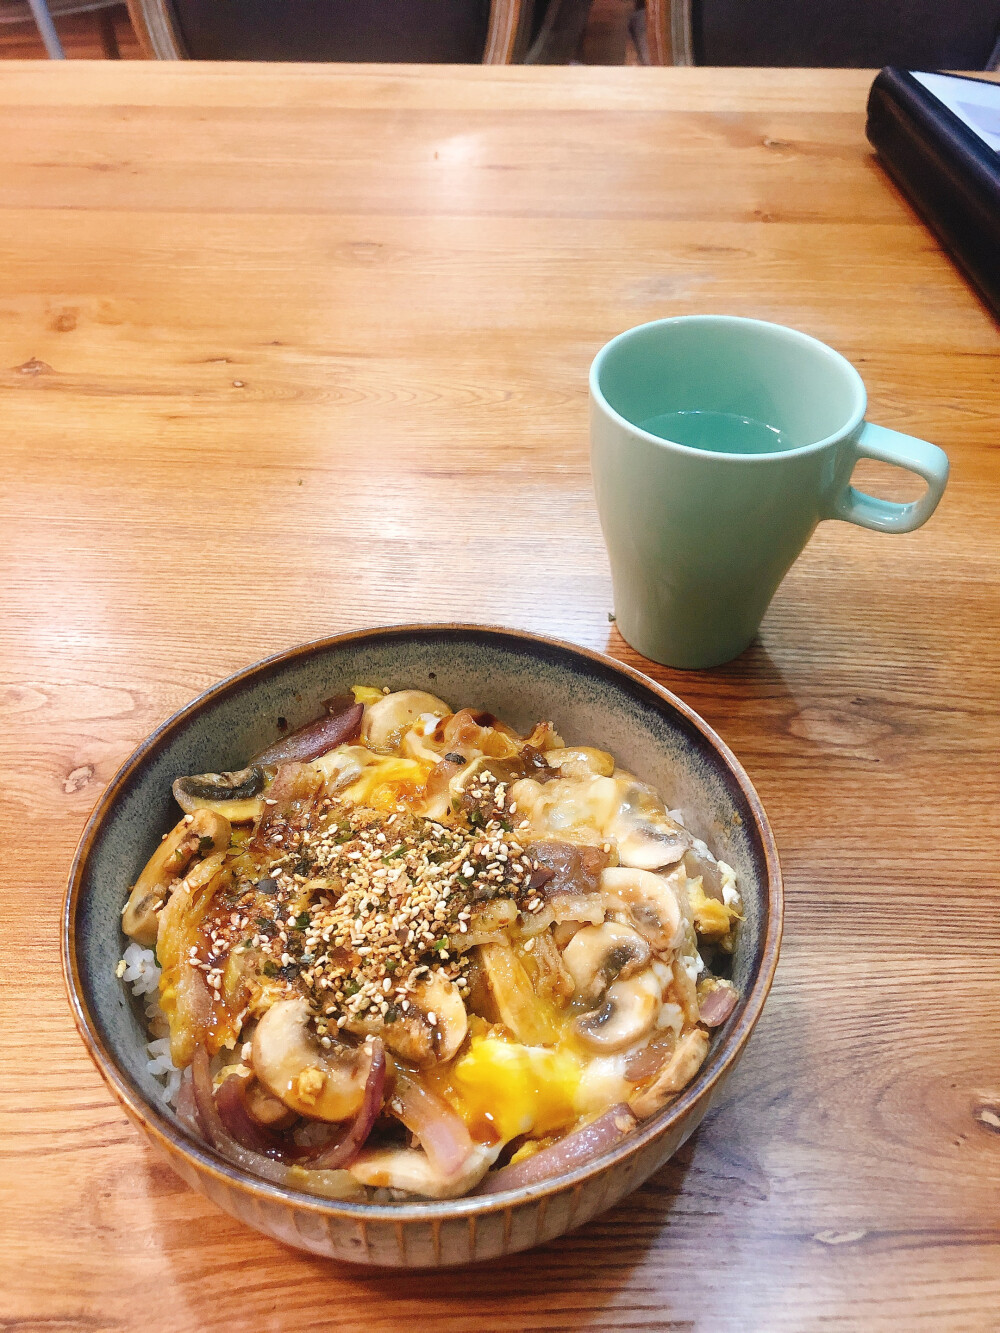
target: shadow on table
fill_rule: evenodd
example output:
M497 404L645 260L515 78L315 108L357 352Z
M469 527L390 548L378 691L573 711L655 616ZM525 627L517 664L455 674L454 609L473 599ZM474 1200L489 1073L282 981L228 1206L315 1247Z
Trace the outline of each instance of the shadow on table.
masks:
M367 1299L383 1310L403 1304L415 1330L426 1326L416 1305L441 1301L445 1283L450 1316L458 1327L487 1329L488 1310L502 1302L505 1327L517 1327L519 1312L528 1324L539 1317L539 1300L550 1296L553 1306L590 1323L603 1324L596 1312L617 1307L621 1291L629 1286L634 1269L641 1266L666 1229L671 1211L684 1192L684 1181L696 1151L700 1129L651 1180L613 1209L554 1242L490 1263L446 1270L374 1270L338 1267L336 1274L339 1289L351 1288L360 1308ZM664 1307L660 1327L668 1327L671 1312ZM314 1260L318 1269L330 1271L326 1261Z

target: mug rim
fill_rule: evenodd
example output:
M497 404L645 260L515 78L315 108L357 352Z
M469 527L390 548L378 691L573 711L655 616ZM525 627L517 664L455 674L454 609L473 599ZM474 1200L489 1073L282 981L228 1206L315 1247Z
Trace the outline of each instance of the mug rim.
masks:
M864 422L867 406L867 394L861 375L847 358L819 339L790 326L749 317L721 314L697 314L668 317L645 322L622 331L603 345L593 359L589 374L591 403L600 409L614 422L648 443L685 455L715 462L753 465L815 453L852 436ZM609 403L600 385L600 377L605 363L614 350L638 334L654 328L682 324L736 325L757 330L778 331L801 344L821 351L845 372L855 391L855 409L842 426L818 441L788 449L755 454L742 454L702 449L657 436L631 421Z

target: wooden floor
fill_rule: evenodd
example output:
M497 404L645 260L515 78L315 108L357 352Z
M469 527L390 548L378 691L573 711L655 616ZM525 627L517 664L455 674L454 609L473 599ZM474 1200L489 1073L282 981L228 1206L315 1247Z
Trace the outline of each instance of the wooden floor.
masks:
M639 58L629 33L628 22L634 8L633 0L595 0L590 19L578 56L581 63L593 65L639 64ZM56 26L68 59L99 59L105 56L97 14L92 12L58 18ZM0 59L45 58L45 49L33 23L12 25L0 24ZM131 25L126 7L122 5L110 11L121 58L142 59L142 53Z

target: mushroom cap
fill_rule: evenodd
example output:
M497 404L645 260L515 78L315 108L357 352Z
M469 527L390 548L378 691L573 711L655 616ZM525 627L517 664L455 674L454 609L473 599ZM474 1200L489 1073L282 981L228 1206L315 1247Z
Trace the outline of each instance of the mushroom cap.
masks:
M614 980L627 978L649 962L651 952L648 942L632 927L611 920L599 925L587 925L579 929L563 950L563 963L573 980L576 994L585 999L594 999Z
M392 1023L386 1023L380 1018L361 1016L348 1020L346 1027L357 1034L379 1034L389 1050L411 1064L421 1068L450 1060L461 1047L468 1029L468 1019L464 1003L457 987L445 977L435 975L417 984L408 997L410 1004Z
M207 809L224 815L232 823L249 822L259 817L263 808L261 798L267 781L264 769L257 764L237 771L181 776L174 781L172 790L176 801L187 814Z
M591 1048L602 1053L612 1053L629 1047L646 1035L654 1025L661 1002L661 985L651 968L625 980L617 981L607 989L600 1007L582 1015L574 1021L574 1028L579 1037Z
M631 867L608 867L601 874L601 890L606 906L611 910L625 911L639 932L658 951L664 952L677 947L683 937L683 922L677 894L679 876L684 873L682 865L668 877L652 872Z
M616 840L620 864L633 868L652 871L676 864L693 844L693 837L685 828L668 815L660 799L652 788L627 774L618 773L618 781L621 793L621 805L605 832Z
M253 1071L260 1083L287 1107L309 1118L332 1122L345 1120L355 1115L362 1104L370 1060L363 1048L334 1047L329 1053L322 1048L311 1027L308 1005L303 998L291 998L276 1002L262 1017L255 1031L252 1046Z

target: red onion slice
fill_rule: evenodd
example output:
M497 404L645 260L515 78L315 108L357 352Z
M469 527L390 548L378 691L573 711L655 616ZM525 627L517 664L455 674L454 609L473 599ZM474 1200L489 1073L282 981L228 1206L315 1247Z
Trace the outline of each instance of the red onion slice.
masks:
M734 987L724 982L720 982L699 1002L699 1020L709 1027L718 1027L730 1016L737 1002L738 994Z
M209 1144L228 1159L248 1171L278 1184L289 1184L289 1166L246 1148L235 1140L226 1130L215 1103L208 1052L204 1047L198 1047L194 1054L191 1067L195 1102L202 1131Z
M332 1170L345 1168L355 1159L366 1141L381 1110L386 1076L386 1062L385 1049L381 1039L375 1038L372 1043L369 1071L367 1076L362 1104L356 1116L339 1138L323 1146L309 1164L312 1169Z
M391 1109L408 1129L415 1135L435 1170L447 1177L457 1174L473 1150L473 1144L465 1123L444 1100L430 1092L400 1070L397 1074L395 1094L390 1103Z
M638 1122L628 1106L622 1103L614 1106L597 1119L551 1146L521 1161L503 1168L485 1178L476 1193L493 1193L534 1184L554 1176L564 1174L605 1152L635 1127Z
M192 1088L198 1123L205 1138L217 1151L243 1169L276 1183L321 1194L329 1194L327 1172L340 1169L355 1157L368 1136L380 1110L386 1070L384 1047L378 1039L373 1045L371 1063L361 1110L344 1137L333 1145L325 1145L306 1168L278 1160L241 1143L224 1121L217 1102L217 1096L228 1118L238 1097L242 1100L243 1090L240 1086L230 1089L227 1085L243 1083L241 1078L229 1076L214 1095L208 1054L204 1047L197 1048L192 1063ZM280 1145L288 1156L301 1156L304 1152L293 1145ZM234 1112L231 1124L234 1128L239 1121L239 1112ZM259 1133L267 1134L263 1127L254 1126Z
M183 1080L176 1101L176 1113L178 1118L185 1127L198 1135L202 1133L194 1094L193 1083L189 1080Z
M223 1126L228 1134L246 1149L269 1156L281 1157L285 1155L283 1142L272 1132L255 1120L250 1114L246 1104L245 1088L246 1080L243 1076L232 1075L224 1079L215 1094L215 1103Z
M334 715L325 716L301 728L272 744L252 761L258 765L277 765L295 761L306 762L317 758L358 735L363 718L364 708L362 704L353 704L345 710Z

